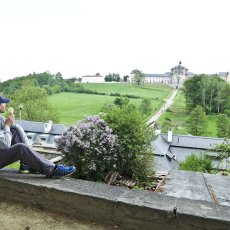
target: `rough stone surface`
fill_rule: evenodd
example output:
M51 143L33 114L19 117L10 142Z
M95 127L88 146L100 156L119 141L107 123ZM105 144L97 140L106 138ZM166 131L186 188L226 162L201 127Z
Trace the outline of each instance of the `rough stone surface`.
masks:
M226 176L216 175L197 172L192 172L177 170L172 170L166 178L165 183L162 187L161 192L162 194L179 198L187 198L193 200L201 200L211 202L218 204L230 206L230 177Z
M168 180L162 189L165 194L160 194L143 191L131 190L121 187L110 186L105 184L67 178L57 179L46 179L43 175L20 174L16 171L10 171L0 170L0 201L10 200L15 202L19 202L30 206L37 207L54 212L61 210L62 214L89 219L101 223L118 225L127 229L170 229L175 230L186 229L208 229L212 230L217 229L230 229L230 207L225 205L221 205L208 200L204 200L204 195L196 195L196 199L192 199L192 195L186 195L186 198L181 197L181 193L174 193L180 195L172 196L167 194L167 183L171 182ZM191 178L198 186L205 187L199 174L193 174ZM177 184L178 188L183 189L183 186L189 183L190 179L185 179L186 183ZM199 194L201 189L196 189L194 185L193 192ZM172 172L172 178L176 178L180 175ZM188 185L187 190L192 188ZM185 189L185 194L189 194ZM187 178L190 177L188 172ZM198 175L198 179L194 176Z
M210 174L204 174L204 177L211 195L214 201L219 204L223 205L227 205L230 206L230 178L229 176L225 176L217 175L213 176Z

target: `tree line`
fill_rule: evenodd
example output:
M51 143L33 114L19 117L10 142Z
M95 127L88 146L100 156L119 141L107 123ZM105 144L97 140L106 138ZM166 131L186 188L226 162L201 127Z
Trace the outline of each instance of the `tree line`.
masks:
M184 92L186 103L186 108L189 113L189 117L187 121L187 128L190 133L194 135L205 135L207 128L207 114L216 114L218 115L216 124L218 137L223 137L230 138L230 118L229 120L230 112L230 84L226 82L217 76L208 76L203 74L201 75L196 75L189 79L184 82L183 92Z
M112 93L108 94L90 90L84 88L82 84L75 84L76 78L67 79L63 79L61 73L53 74L49 72L45 72L43 73L35 73L20 77L17 77L0 83L0 94L5 96L11 98L10 106L14 108L16 117L19 117L20 110L19 105L23 107L23 119L33 121L47 121L51 119L53 122L58 123L59 121L58 115L52 105L48 101L48 95L56 94L63 92L71 92L93 94L107 95L112 96L116 96L120 99L128 100L128 98L142 98L139 96L129 94L123 95L116 93ZM146 99L144 98L140 106L139 110L143 116L148 116L151 112L151 104L150 99ZM114 81L114 79L120 80L119 75L115 74L110 74L107 76L113 76L112 80ZM124 80L128 80L128 76L124 76Z
M184 82L184 86L183 91L185 96L186 102L186 109L190 112L198 105L203 108L206 114L215 113L224 113L230 109L230 85L223 80L217 76L196 75Z

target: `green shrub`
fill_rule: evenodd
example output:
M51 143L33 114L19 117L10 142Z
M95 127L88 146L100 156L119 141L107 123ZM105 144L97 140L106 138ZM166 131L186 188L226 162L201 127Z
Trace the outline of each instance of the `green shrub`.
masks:
M115 96L120 97L122 95L119 93L110 93L110 96Z
M206 172L210 173L213 168L212 160L211 159L206 153L202 153L198 155L193 153L192 154L186 157L185 161L180 163L179 169L182 170L193 171L202 172Z
M153 174L153 162L154 160L152 151L150 147L152 141L154 137L153 130L147 128L146 123L143 123L142 117L139 111L131 104L127 104L122 107L115 106L110 108L101 115L108 125L118 137L117 162L117 170L123 177L130 178L141 179L147 176L147 174Z
M114 104L120 107L121 107L128 104L129 103L129 99L125 97L126 98L122 97L124 98L121 97L119 97L114 100Z
M141 103L139 107L140 112L144 115L144 114L149 115L151 114L152 110L151 103L151 99L149 98L144 98Z

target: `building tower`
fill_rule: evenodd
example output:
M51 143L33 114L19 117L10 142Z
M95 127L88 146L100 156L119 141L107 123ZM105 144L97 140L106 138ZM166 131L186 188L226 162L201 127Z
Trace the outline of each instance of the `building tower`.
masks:
M187 79L188 75L188 69L187 69L183 66L181 65L181 61L180 61L178 66L175 66L175 67L171 69L171 84L176 88L181 88L185 80Z

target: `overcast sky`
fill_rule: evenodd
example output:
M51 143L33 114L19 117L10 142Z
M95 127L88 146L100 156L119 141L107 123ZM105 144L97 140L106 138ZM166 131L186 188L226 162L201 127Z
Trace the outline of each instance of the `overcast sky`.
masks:
M134 69L139 69L146 73L166 73L180 62L193 73L214 73L226 71L230 71L230 0L224 0L0 0L0 77L1 81L35 72L39 73L49 71L54 74L61 72L64 78L77 77L99 73L103 75L110 73L128 74Z

